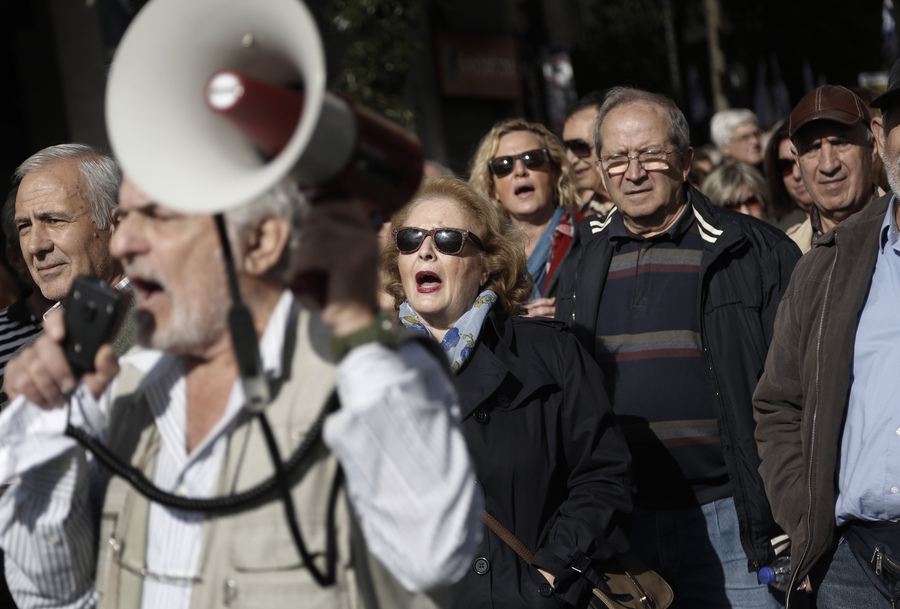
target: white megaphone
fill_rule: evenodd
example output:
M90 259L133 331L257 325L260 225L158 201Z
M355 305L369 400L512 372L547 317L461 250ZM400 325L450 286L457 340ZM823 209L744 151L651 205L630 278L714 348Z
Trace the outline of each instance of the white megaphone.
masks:
M113 62L106 95L107 127L112 147L124 170L148 196L168 207L186 212L217 213L253 200L290 174L303 186L327 192L336 190L366 201L372 213L385 221L415 193L421 179L424 156L417 139L409 132L370 111L325 91L325 59L317 28L307 8L298 0L152 0L140 11L124 35Z

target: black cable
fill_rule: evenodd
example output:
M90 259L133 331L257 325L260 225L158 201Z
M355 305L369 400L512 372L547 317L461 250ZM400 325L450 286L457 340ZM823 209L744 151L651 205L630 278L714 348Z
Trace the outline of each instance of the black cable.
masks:
M98 460L115 474L126 480L136 490L150 500L168 507L189 511L199 511L216 513L232 511L246 508L274 489L279 483L278 474L245 491L228 496L205 499L188 498L169 493L156 486L138 469L122 461L111 452L109 448L82 430L67 424L66 433L94 453ZM339 408L339 401L334 391L311 426L307 435L282 468L289 476L300 466L321 437L321 432L326 416Z
M225 261L226 273L228 278L229 286L233 299L233 305L241 304L239 284L236 269L234 265L230 243L225 222L224 214L220 213L215 215L216 224L220 239L222 249L223 259Z
M281 460L279 450L274 435L266 418L260 414L260 422L267 445L272 459L279 488L285 510L289 528L294 541L304 563L312 576L320 586L326 587L334 583L336 570L336 554L331 552L332 544L328 543L328 551L326 555L326 569L324 574L316 567L306 547L297 521L294 503L290 490L290 480ZM327 531L329 543L336 532L332 529Z
M269 387L263 373L252 316L242 300L223 215L215 215L233 303L229 313L229 322L237 364L247 400L244 410L258 417L276 473L270 478L245 491L228 496L203 499L193 499L166 492L155 485L138 469L118 459L107 447L85 432L67 423L66 434L79 442L94 454L100 462L150 500L170 508L215 513L236 511L250 507L277 487L282 498L290 531L303 563L320 586L327 587L335 582L337 555L335 516L337 497L342 474L339 466L329 495L326 536L326 567L324 575L316 566L305 545L297 520L291 489L291 477L319 441L326 416L340 407L336 391L332 392L304 439L287 462L282 462L276 441L263 409L270 401Z

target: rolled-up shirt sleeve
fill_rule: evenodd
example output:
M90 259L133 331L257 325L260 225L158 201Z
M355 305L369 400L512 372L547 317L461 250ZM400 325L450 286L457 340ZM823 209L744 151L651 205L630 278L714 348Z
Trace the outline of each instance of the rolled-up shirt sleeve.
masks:
M464 438L459 425L459 405L452 383L439 361L418 342L408 341L395 350L374 343L355 348L338 364L337 381L342 408L328 418L324 430L324 441L338 457L345 471L348 494L361 524L370 550L408 590L416 592L455 582L465 573L481 540L480 518L483 507Z
M97 551L96 526L90 496L96 471L81 447L63 433L68 421L94 434L101 433L106 417L99 403L86 390L73 396L71 414L62 409L43 410L19 397L0 415L0 475L4 481L12 480L12 484L0 499L0 546L5 552L4 565L8 587L20 609L93 607L97 602L93 585Z
M93 606L96 600L93 585L97 549L95 529L89 499L88 467L82 449L76 447L48 462L25 473L0 500L0 542L5 552L5 569L8 587L20 609L59 607L76 608Z

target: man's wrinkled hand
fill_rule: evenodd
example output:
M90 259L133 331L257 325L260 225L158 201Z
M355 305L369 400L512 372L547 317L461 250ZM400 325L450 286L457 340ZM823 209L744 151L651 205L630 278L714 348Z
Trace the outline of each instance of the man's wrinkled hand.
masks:
M22 394L30 401L44 409L63 405L67 397L75 388L78 381L66 358L62 343L66 335L63 311L57 310L50 314L44 322L44 331L32 346L10 361L5 370L5 386L11 401ZM119 371L117 359L111 346L106 344L100 348L95 359L95 371L86 373L81 381L89 388L95 397L99 397Z
M297 255L299 262L298 272L319 272L327 275L327 287L322 317L338 336L351 333L367 325L372 321L377 305L377 269L380 256L377 236L362 205L351 200L330 200L314 205L308 215ZM310 304L299 295L306 305Z

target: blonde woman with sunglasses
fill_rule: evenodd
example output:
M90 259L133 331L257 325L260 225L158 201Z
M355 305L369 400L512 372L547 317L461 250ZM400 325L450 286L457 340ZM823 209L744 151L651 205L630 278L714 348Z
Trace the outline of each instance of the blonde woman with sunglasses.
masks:
M526 307L526 315L553 317L555 310L555 295L558 282L557 271L572 245L580 215L577 211L581 204L572 170L562 143L545 126L522 119L511 119L496 124L481 140L471 164L469 182L484 195L496 202L501 212L519 231L524 243L528 270L534 283L534 290Z

